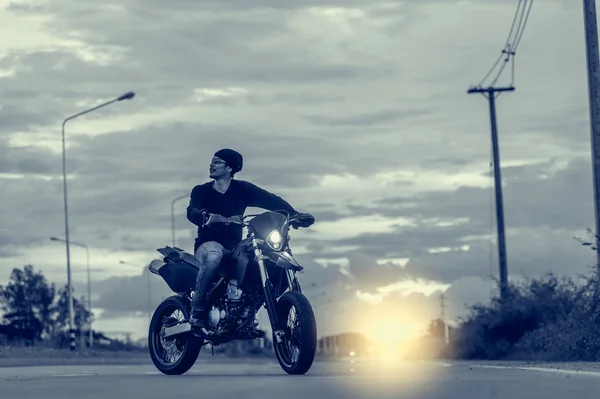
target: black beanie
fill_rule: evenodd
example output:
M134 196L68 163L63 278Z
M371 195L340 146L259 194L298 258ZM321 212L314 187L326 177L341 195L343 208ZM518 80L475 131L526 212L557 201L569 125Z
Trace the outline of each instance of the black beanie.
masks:
M232 169L232 173L236 173L242 170L243 164L243 158L241 154L234 150L225 148L216 152L214 155L215 156L225 161Z

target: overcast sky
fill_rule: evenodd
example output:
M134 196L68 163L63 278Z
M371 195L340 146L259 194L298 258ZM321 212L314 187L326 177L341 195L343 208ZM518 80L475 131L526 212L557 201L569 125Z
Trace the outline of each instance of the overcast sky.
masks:
M439 314L439 293L446 290L450 317L459 315L465 303L488 300L492 287L491 275L498 277L492 190L488 102L482 95L467 95L467 89L481 80L503 49L517 6L518 0L381 1L377 0L97 1L86 0L18 1L0 0L0 189L0 259L3 264L0 283L6 282L12 268L30 263L60 285L66 281L64 244L49 241L50 236L64 237L60 127L62 119L133 89L137 96L69 122L66 129L69 184L69 215L72 239L91 247L94 295L100 328L146 332L146 316L133 317L129 312L146 311L146 278L139 269L159 255L154 249L170 244L170 201L208 180L208 163L215 150L232 146L245 156L244 170L237 176L284 197L299 210L315 214L318 223L306 231L293 231L293 248L307 269L301 277L309 296L319 309L320 333L373 329L361 316L389 306L419 315L406 318L422 321ZM535 2L514 64L516 92L501 95L497 101L507 234L508 267L511 277L540 276L550 271L572 275L589 271L593 253L572 238L594 227L582 4L574 0L539 0ZM177 245L191 251L196 228L185 219L186 199L176 202ZM73 267L79 295L85 294L85 251L72 246ZM159 278L152 275L153 306L169 292ZM497 85L509 84L510 73L504 74Z

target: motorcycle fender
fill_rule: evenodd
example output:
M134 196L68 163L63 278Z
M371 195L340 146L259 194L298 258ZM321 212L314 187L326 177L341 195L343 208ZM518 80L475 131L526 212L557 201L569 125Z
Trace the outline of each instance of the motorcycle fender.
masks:
M148 270L154 274L159 275L161 275L159 271L166 263L159 259L153 259L147 266Z
M286 252L272 252L268 254L269 259L277 266L285 269L292 270L298 272L304 269L300 264L293 256Z

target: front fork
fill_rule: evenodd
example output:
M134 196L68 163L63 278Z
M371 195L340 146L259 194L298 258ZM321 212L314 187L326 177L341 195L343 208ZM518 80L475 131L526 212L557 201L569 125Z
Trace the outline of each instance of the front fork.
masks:
M277 310L277 303L273 285L268 277L265 262L266 257L262 253L254 236L252 236L252 244L255 256L255 259L259 267L265 298L265 306L267 310L271 324L277 343L281 343L285 334ZM290 289L300 291L300 286L295 276L291 270L286 269L286 275Z

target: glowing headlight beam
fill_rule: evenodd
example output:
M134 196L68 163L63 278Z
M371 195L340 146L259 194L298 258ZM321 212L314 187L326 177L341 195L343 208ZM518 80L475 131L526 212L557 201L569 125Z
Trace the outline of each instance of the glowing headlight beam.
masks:
M268 244L274 249L277 250L281 249L283 241L283 238L281 234L278 230L274 230L268 235L267 240Z

